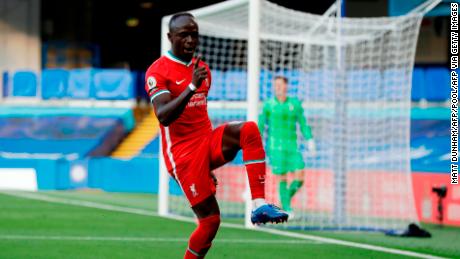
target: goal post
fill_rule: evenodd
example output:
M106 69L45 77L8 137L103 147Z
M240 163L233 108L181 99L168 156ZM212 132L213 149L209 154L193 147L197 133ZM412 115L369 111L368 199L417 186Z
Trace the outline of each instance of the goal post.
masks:
M283 227L297 229L377 230L402 229L409 223L418 221L412 192L410 169L410 92L417 37L423 15L441 0L428 0L408 15L396 17L356 18L340 17L341 5L339 1L326 11L324 15L316 15L289 9L264 0L231 0L190 11L197 18L200 34L198 52L209 65L212 73L212 83L208 98L208 111L214 127L226 122L246 120L257 121L264 102L274 99L273 81L276 76L285 76L289 81L289 96L298 99L302 105L304 117L311 128L317 151L315 157L308 149L307 141L298 127L295 136L289 136L290 142L279 142L279 149L270 146L270 129L261 129L268 157L266 187L267 201L280 205L278 177L272 173L272 161L284 146L295 146L300 153L304 164L303 185L291 200L295 218ZM219 183L216 194L223 218L250 227L250 201L246 174L240 153L234 161L215 171ZM170 179L163 164L160 168L159 215L194 216L179 188ZM162 19L162 54L170 48L166 33L170 15ZM288 182L294 179L292 174L287 174ZM287 157L285 163L292 163L292 157Z

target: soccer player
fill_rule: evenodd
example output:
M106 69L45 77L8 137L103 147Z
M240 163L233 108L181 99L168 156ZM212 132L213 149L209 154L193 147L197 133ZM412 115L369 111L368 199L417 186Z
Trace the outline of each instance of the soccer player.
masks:
M277 223L287 221L289 215L277 207L265 202L265 154L257 124L253 122L234 122L225 124L213 129L207 111L207 96L212 83L210 70L207 64L194 56L198 43L199 30L197 22L190 13L180 13L172 16L169 25L168 37L172 47L168 53L157 60L149 67L146 73L146 88L154 107L155 112L160 124L163 154L167 169L171 176L178 182L198 219L198 226L191 235L184 258L204 258L216 234L220 224L220 213L218 204L215 197L216 188L211 171L234 159L238 151L242 150L253 202L253 211L250 220L255 224L273 222Z
M315 145L310 128L306 121L301 103L297 98L287 96L288 82L288 78L281 76L277 76L274 80L275 97L266 101L264 104L263 109L259 117L259 130L264 133L266 124L268 123L268 136L267 151L272 171L277 177L279 184L279 197L282 208L292 216L291 200L303 184L305 163L304 163L302 155L299 150L297 142L297 123L300 127L301 133L307 141L308 150L315 156ZM288 186L287 179L288 173L294 173L294 180Z

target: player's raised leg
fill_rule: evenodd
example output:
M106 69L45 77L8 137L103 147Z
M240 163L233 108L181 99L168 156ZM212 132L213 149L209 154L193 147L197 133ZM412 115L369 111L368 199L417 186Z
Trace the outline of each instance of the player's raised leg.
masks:
M265 180L266 170L265 155L259 130L257 124L253 122L239 122L226 124L222 140L222 149L223 155L226 161L230 161L234 159L240 148L243 152L243 159L247 172L253 203L253 211L251 221L255 224L270 222L283 222L288 220L288 214L272 204L265 203Z

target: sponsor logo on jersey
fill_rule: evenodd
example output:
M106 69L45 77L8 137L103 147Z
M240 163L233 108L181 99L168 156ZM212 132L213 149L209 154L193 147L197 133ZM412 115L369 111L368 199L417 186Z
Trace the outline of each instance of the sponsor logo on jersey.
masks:
M189 101L186 107L190 108L191 107L197 107L206 106L207 102L206 95L203 93L198 93L194 95L193 95L191 99Z

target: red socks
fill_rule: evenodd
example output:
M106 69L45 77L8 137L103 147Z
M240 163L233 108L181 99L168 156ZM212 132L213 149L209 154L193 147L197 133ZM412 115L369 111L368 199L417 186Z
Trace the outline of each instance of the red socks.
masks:
M243 152L243 160L246 167L252 198L252 199L261 198L265 198L265 177L266 169L265 156L265 152L263 148L261 137L258 127L256 123L251 121L247 121L243 126L240 132L240 146Z
M198 226L192 234L189 241L188 247L184 256L184 259L189 259L204 258L207 252L210 248L213 240L216 234L220 224L220 215L214 215L198 220Z

